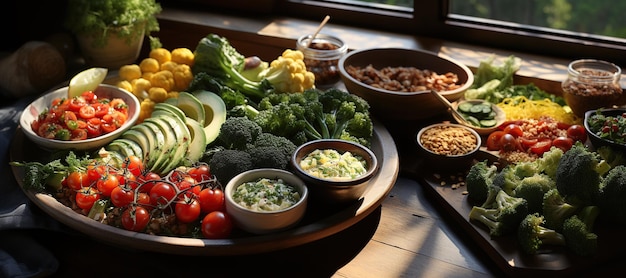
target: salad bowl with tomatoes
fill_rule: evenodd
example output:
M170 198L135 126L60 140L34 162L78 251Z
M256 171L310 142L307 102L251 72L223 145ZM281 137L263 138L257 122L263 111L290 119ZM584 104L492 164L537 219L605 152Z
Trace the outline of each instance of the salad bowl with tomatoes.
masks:
M93 91L87 91L76 97L68 98L68 87L63 87L47 93L37 99L27 106L20 117L20 126L26 137L42 148L49 150L76 150L81 151L94 150L107 144L131 127L138 120L140 103L132 93L112 85L101 84Z

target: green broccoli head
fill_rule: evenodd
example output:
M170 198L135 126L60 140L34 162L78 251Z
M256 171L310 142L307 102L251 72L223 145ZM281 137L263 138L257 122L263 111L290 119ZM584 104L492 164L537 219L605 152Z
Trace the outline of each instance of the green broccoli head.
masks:
M245 117L228 117L221 127L216 141L227 149L246 150L257 138L262 132L261 127L255 122Z
M469 219L484 224L489 230L490 236L501 236L509 234L515 231L522 219L528 214L527 201L521 198L517 198L509 195L502 190L496 190L497 193L491 204L487 204L484 206L474 206L470 212Z
M565 220L566 219L577 213L579 207L575 205L568 203L560 194L557 189L552 189L545 193L543 200L542 207L542 211L545 221L546 227L556 230L560 231Z
M253 169L251 156L246 151L225 149L215 152L212 156L209 162L210 171L222 185L226 185L233 177L247 170Z
M562 234L553 229L548 228L544 226L544 217L537 213L527 214L519 224L517 231L517 239L522 251L528 254L536 254L544 245L551 245L564 246L566 245L565 238Z
M609 167L607 163L599 157L597 153L591 151L584 145L578 141L571 149L564 153L560 160L555 177L556 186L562 196L566 198L568 201L582 205L595 203L600 192L600 184L602 176L608 171Z
M285 153L281 150L273 147L267 146L261 147L253 147L247 151L251 158L252 168L258 169L259 168L271 168L287 170L290 161L290 157L285 155Z
M597 239L597 235L591 231L587 229L586 225L583 221L579 219L577 215L573 215L573 216L565 220L563 224L562 233L565 239L566 244L567 248L576 254L582 256L591 256L596 254L598 246Z
M537 173L531 176L523 178L513 192L513 196L526 199L528 203L528 208L530 213L538 213L542 212L543 200L545 193L550 190L555 188L555 183L548 175L544 174L539 174Z
M474 202L480 203L484 203L487 199L489 188L493 183L493 179L498 172L496 165L488 165L487 160L478 162L471 166L469 170L465 180L466 188L468 193L468 197Z
M535 161L538 171L547 174L551 179L555 180L558 165L561 158L564 153L562 149L556 147L552 147L549 151L544 153L540 158Z
M512 195L515 188L520 182L521 178L516 175L515 166L513 165L508 165L495 175L493 181L493 185L497 186L506 192Z
M600 217L608 223L615 224L622 226L626 226L626 166L619 165L609 171L602 181L600 187L600 194L598 198L598 205L602 213Z

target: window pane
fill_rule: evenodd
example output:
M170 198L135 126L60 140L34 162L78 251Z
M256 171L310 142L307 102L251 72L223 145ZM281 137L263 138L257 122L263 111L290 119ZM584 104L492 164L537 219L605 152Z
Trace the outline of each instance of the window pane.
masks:
M334 2L350 4L356 4L368 6L386 5L404 8L408 8L412 9L415 0L328 0L325 2Z
M593 1L583 0L531 0L527 1L513 0L450 0L450 13L455 14L482 18L555 29L574 32L622 38L626 38L626 18L623 12L626 8L626 1L620 0L597 0Z

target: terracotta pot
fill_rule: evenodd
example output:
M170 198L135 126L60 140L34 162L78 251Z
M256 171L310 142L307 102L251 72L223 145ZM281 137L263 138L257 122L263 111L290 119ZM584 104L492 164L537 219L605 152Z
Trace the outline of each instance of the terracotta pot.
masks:
M140 53L144 38L144 30L137 30L142 33L134 37L130 42L125 38L119 37L117 33L109 31L105 45L98 45L95 41L97 36L90 34L83 34L77 35L77 38L80 49L87 64L94 67L104 67L113 69L117 69L123 65L135 63Z

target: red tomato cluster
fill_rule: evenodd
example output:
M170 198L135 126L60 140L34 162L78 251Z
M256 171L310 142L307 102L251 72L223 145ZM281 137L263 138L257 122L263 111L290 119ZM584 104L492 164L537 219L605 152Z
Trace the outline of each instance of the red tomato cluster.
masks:
M519 151L522 152L528 152L540 156L545 152L548 151L554 146L566 151L570 149L576 141L586 142L587 138L586 132L583 126L575 124L573 125L548 121L510 121L501 125L498 130L491 133L488 137L486 143L487 149L492 151L509 152Z
M153 172L146 172L142 161L137 156L129 156L120 169L109 165L94 163L88 166L85 171L70 172L62 183L75 193L75 203L86 214L91 210L96 201L103 199L109 199L112 206L121 210L121 226L125 229L133 231L144 231L154 215L173 214L178 224L198 224L203 235L207 238L223 238L229 236L233 225L229 215L225 214L224 199L224 194L220 186L211 175L208 165L201 164L182 170L175 170L163 177Z
M117 98L111 100L104 98L99 98L91 91L86 91L78 97L70 98L58 98L53 100L50 107L39 115L38 118L31 123L32 130L38 135L45 138L67 141L70 140L82 140L99 136L103 134L112 132L122 126L126 121L128 117L128 107L124 100Z

